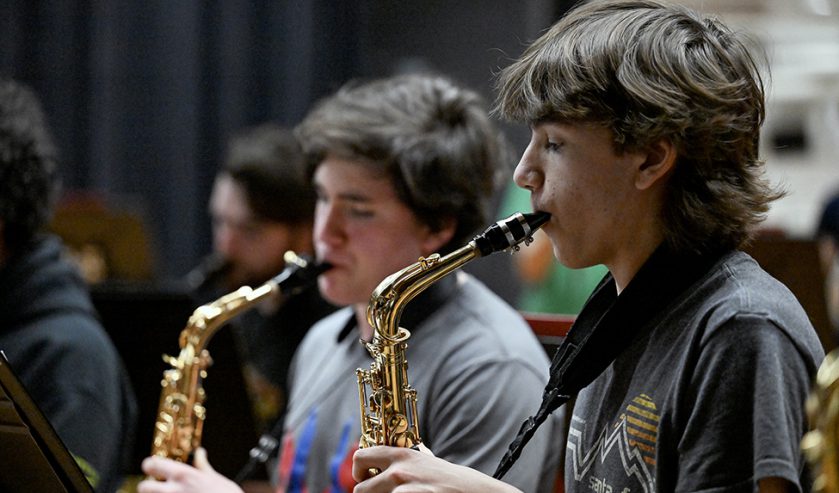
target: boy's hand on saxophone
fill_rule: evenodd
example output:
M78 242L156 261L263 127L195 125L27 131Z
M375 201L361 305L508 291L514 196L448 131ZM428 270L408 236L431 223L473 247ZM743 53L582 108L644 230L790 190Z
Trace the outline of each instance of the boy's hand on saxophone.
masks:
M407 448L384 446L377 446L359 449L353 455L353 478L360 483L354 489L354 493L415 492L463 493L476 491L502 493L521 493L518 489L483 474L473 469L451 463L436 457L425 445L420 445L416 448ZM366 472L372 468L379 470L379 474L369 477Z
M215 471L208 461L206 450L201 447L195 450L193 465L185 464L177 461L156 456L152 456L145 459L142 464L142 471L150 477L159 479L146 479L139 484L137 489L138 493L242 493L241 488L233 482Z

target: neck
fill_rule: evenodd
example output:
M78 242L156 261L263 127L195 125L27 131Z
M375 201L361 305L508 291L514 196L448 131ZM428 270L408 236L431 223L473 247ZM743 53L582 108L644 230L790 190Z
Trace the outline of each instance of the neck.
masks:
M368 342L372 340L374 330L367 320L367 311L368 303L358 304L353 305L353 308L358 326L359 331L359 335L361 339Z
M613 261L606 264L615 281L618 294L622 292L631 281L642 266L664 240L663 232L657 228L647 228L646 230L641 229L631 238L627 238L621 247L620 251Z

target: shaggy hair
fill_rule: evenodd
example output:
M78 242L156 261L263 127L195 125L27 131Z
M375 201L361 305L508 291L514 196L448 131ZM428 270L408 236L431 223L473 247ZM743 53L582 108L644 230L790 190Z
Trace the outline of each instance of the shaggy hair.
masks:
M327 154L365 164L389 176L399 199L409 207L420 221L436 232L453 219L457 227L451 241L439 250L443 255L464 244L490 220L492 197L510 173L512 163L501 135L492 123L482 101L475 92L463 88L440 76L408 75L372 81L364 84L350 83L318 104L298 127L297 132L308 161L310 176Z
M784 195L767 184L758 155L760 127L765 117L763 82L759 68L744 39L714 19L700 15L684 7L647 0L596 1L576 7L531 45L517 61L500 73L496 110L509 119L528 122L550 121L597 124L612 131L616 153L642 149L663 138L675 144L678 158L670 180L662 214L666 242L677 251L705 252L712 249L740 247L752 237L755 226L766 217L770 202Z
M24 85L10 79L0 78L0 219L5 247L13 252L25 247L50 220L59 190L59 182L55 150L40 103L34 92Z

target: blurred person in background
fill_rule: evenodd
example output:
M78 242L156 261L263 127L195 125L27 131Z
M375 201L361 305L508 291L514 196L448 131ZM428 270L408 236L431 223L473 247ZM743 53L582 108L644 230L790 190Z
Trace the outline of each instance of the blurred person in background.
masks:
M43 231L53 212L59 188L57 156L41 106L35 94L21 83L0 78L0 347L28 392L54 428L96 490L109 493L117 490L132 442L136 407L132 390L118 353L98 320L85 283L59 238Z
M209 203L213 235L213 254L188 275L187 279L199 303L210 302L245 285L255 288L280 273L285 267L284 253L289 250L304 256L313 256L312 234L315 193L304 172L304 159L299 144L290 130L271 123L265 123L244 130L230 140L222 168L216 176ZM244 372L259 432L267 432L272 426L279 426L286 405L288 369L294 353L306 332L315 323L336 308L322 299L316 286L311 286L290 297L279 296L267 299L231 321L244 365Z
M839 341L839 193L831 197L824 206L817 226L816 237L821 265L825 278L825 293L827 309L831 322L834 341Z

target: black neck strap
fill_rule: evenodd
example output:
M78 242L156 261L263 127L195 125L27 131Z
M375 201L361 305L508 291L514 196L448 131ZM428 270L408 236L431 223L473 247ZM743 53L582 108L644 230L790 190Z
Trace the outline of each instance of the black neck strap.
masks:
M547 416L590 383L608 367L644 327L668 309L671 302L705 275L721 257L720 252L706 255L676 255L662 245L654 252L619 296L612 275L607 275L595 290L574 323L567 336L554 355L551 365L549 381L543 394L542 404L536 414L525 421L494 474L495 478L500 479L518 458L523 448Z

